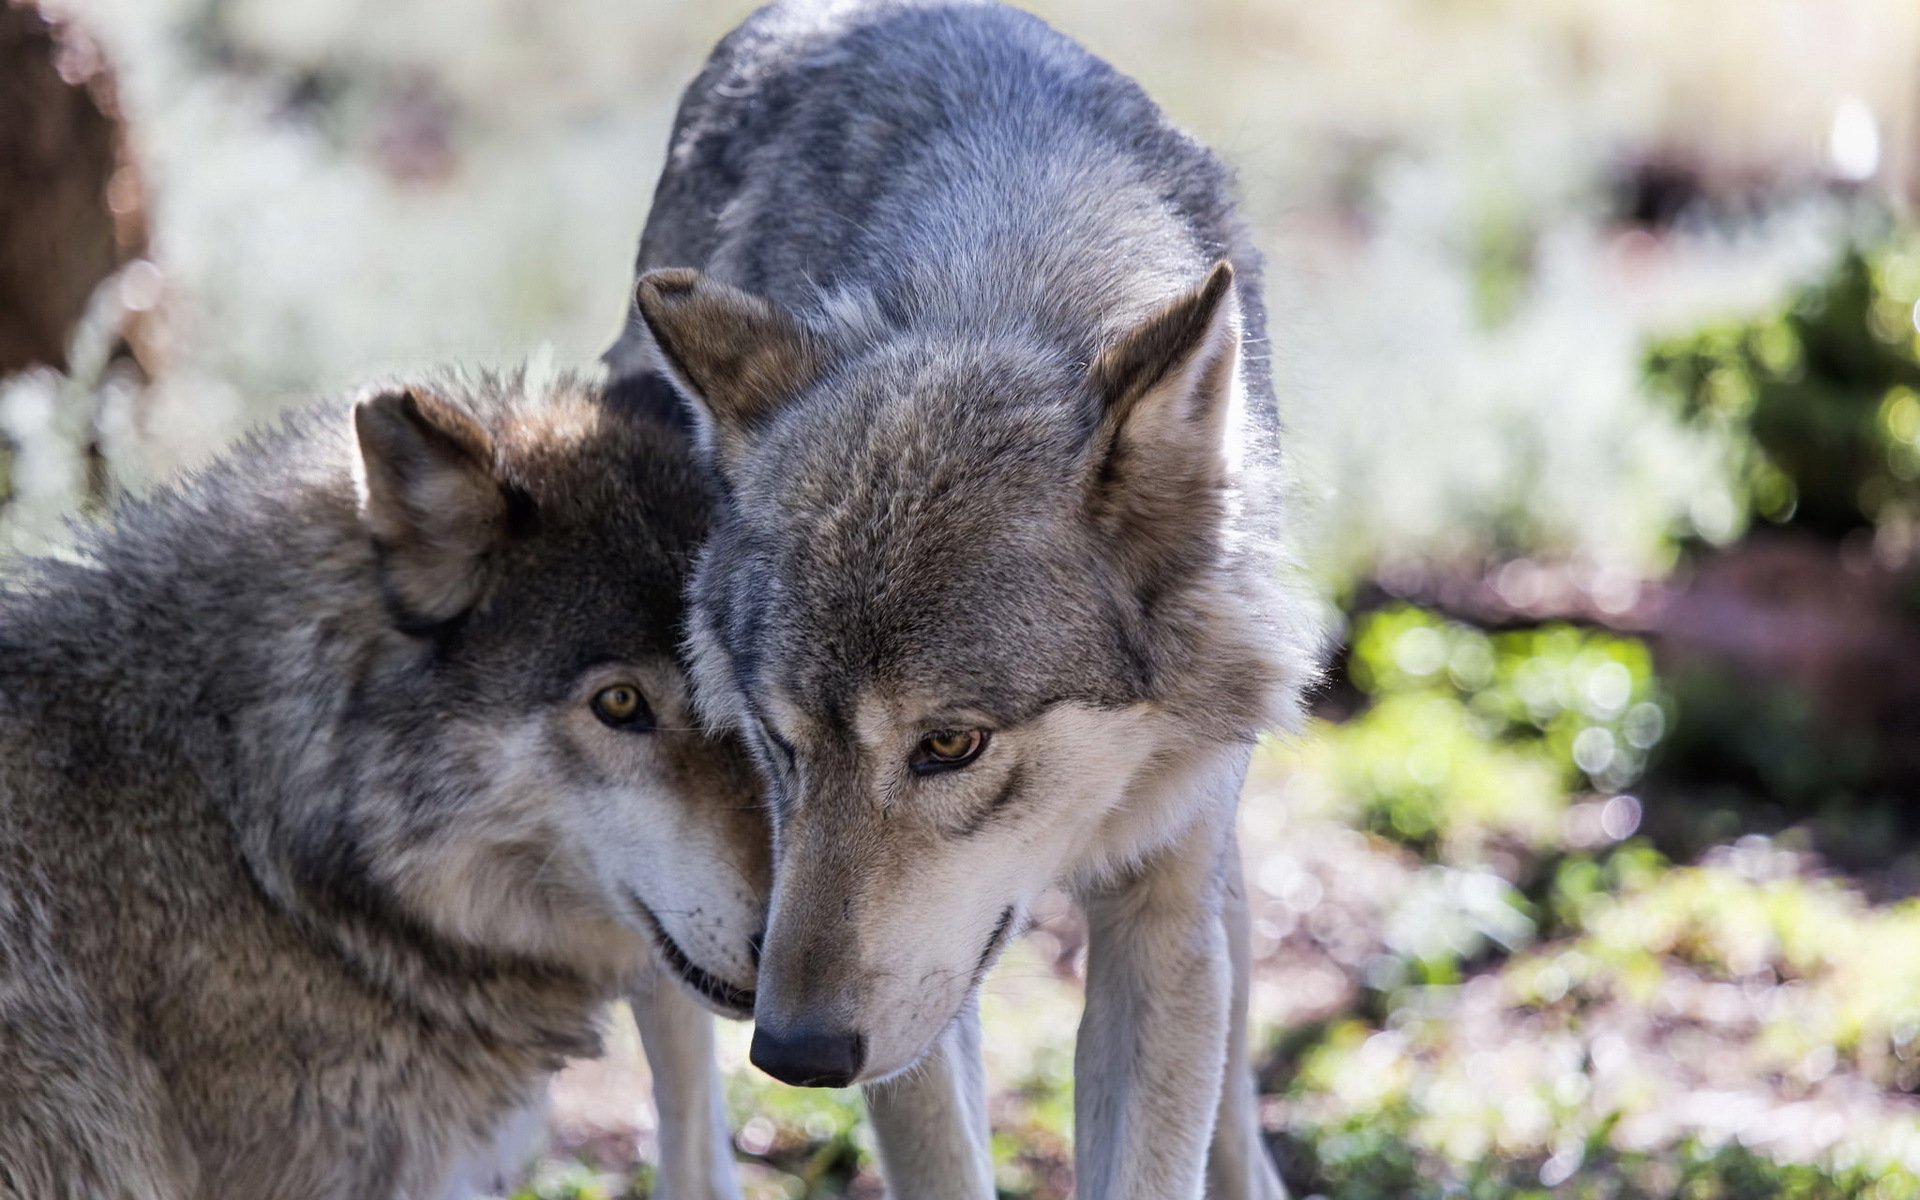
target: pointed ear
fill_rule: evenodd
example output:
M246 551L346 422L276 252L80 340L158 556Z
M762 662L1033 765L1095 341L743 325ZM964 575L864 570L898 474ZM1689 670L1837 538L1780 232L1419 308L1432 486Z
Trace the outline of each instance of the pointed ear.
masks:
M710 279L691 269L662 269L642 274L636 288L636 304L671 374L694 407L704 440L723 462L743 451L753 430L787 400L814 382L824 370L826 355L822 340L788 313L768 301Z
M1102 352L1089 368L1089 383L1102 410L1091 448L1092 516L1139 571L1148 573L1208 551L1221 513L1221 493L1226 480L1225 434L1239 365L1239 313L1232 266L1222 259L1196 287L1166 303Z
M353 415L364 485L360 520L381 553L382 580L403 624L426 626L448 621L471 608L485 591L492 554L504 536L509 499L493 470L493 444L485 428L458 407L418 388L382 392L359 400Z

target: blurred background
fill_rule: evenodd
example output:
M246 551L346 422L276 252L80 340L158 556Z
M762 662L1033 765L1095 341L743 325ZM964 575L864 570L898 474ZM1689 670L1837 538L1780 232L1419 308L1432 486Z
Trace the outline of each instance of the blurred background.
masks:
M1332 1197L1920 1197L1920 463L1920 3L1877 0L1050 0L1034 9L1132 75L1233 164L1267 251L1299 558L1338 613L1341 643L1308 736L1262 748L1243 807L1258 968L1254 1003L1264 1122L1296 1194ZM58 547L64 517L109 509L291 403L428 363L588 365L616 332L677 92L747 5L588 0L0 0L0 544L21 551ZM1071 1056L1084 939L1064 901L1043 913L985 986L1001 1194L1052 1200L1070 1195ZM729 1028L724 1045L744 1177L754 1198L880 1196L856 1096L779 1088L745 1066L745 1030ZM559 1078L550 1130L517 1197L645 1197L654 1121L631 1022L615 1014L608 1056Z

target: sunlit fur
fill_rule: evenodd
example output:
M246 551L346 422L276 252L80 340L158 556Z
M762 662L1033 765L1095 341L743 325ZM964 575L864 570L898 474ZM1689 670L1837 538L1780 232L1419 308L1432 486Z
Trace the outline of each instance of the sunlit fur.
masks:
M776 883L756 1014L766 1027L855 1030L865 1039L861 1080L883 1080L940 1047L1021 913L1049 883L1067 882L1087 905L1095 932L1076 1090L1078 1188L1103 1200L1197 1198L1217 1124L1215 1194L1272 1197L1280 1187L1261 1147L1244 1060L1223 1077L1234 992L1233 811L1250 746L1262 730L1295 722L1318 648L1313 608L1283 581L1276 424L1258 256L1232 207L1226 171L1129 81L1029 15L990 3L775 3L726 37L686 94L641 249L636 314L608 361L627 379L670 378L688 396L726 497L692 584L691 666L703 710L755 746L773 789ZM880 1135L896 1192L917 1197L985 1195L977 1162L928 1163L905 1119ZM991 729L990 746L966 769L918 777L906 765L921 736L955 727ZM973 1110L942 1085L924 1115L936 1123Z
M736 742L697 731L678 658L683 578L707 520L707 484L674 423L607 405L587 382L443 379L372 391L357 405L316 407L87 535L77 557L13 564L0 600L0 1134L0 1197L347 1198L438 1196L452 1169L567 1056L595 1051L599 1007L648 968L656 936L643 904L695 966L747 993L766 900L766 830L755 783ZM609 729L590 712L591 695L614 681L639 687L658 720L651 734Z

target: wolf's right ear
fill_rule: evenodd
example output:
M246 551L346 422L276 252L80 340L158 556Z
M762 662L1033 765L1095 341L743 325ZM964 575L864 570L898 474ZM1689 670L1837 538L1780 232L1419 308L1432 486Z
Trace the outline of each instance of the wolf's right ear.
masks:
M1223 259L1196 285L1149 314L1099 354L1089 368L1089 382L1101 405L1100 423L1090 446L1093 515L1138 578L1157 579L1189 562L1216 538L1227 474L1226 435L1238 387L1240 319L1232 266Z
M486 430L462 409L417 388L371 394L357 402L353 417L359 448L362 480L361 521L381 554L382 580L403 624L428 627L451 619L472 608L486 589L488 564L505 530L509 499L494 471L492 441Z
M694 407L704 442L723 467L743 451L753 430L784 402L813 383L824 372L827 355L822 339L785 311L766 300L708 278L694 270L677 268L648 271L637 281L636 304L673 379Z

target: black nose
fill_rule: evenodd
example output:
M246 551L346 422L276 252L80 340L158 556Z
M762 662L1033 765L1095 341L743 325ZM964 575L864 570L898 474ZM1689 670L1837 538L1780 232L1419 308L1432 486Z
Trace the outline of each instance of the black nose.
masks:
M756 1026L750 1052L751 1063L769 1075L789 1085L809 1087L842 1087L851 1083L863 1065L865 1053L865 1038L859 1033L828 1031L805 1027L782 1029L761 1024Z

